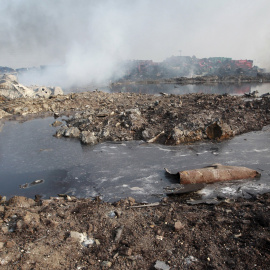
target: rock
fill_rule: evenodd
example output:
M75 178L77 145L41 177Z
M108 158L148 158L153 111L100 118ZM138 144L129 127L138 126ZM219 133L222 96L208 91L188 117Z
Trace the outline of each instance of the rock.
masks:
M198 262L198 259L193 256L187 256L189 257L185 258L185 264L189 265L193 263L194 262Z
M52 95L52 91L47 87L39 87L39 88L35 90L36 96L39 97L48 98Z
M88 238L87 234L84 232L85 233L80 233L76 231L71 231L70 234L70 238L72 238L80 242L83 246L88 247L89 245L93 245L95 242L92 238Z
M128 109L125 111L127 115L128 114L134 114L140 116L141 114L140 110L137 108L133 109Z
M68 128L66 125L61 127L56 131L55 136L58 137L64 136L65 133Z
M1 250L4 246L4 243L2 242L0 242L0 248Z
M133 197L128 197L127 199L130 205L134 205L136 201Z
M56 121L52 123L53 128L54 127L61 126L62 124L62 122L60 121Z
M9 230L8 226L4 225L1 227L3 234L4 232L4 234L9 232Z
M158 270L169 270L170 268L170 266L165 263L165 262L157 260L154 266L155 269Z
M22 218L23 221L25 225L30 226L36 227L36 226L40 224L40 216L38 214L29 212L27 211Z
M143 132L142 130L142 136L143 140L147 141L148 140L151 138L149 134L149 131L148 130L144 130Z
M81 134L81 142L85 144L88 144L93 145L97 144L98 140L97 137L96 137L94 132L87 131L83 131Z
M173 128L165 144L170 145L177 145L183 143L194 142L200 140L202 140L202 131L198 129L192 130L187 130L181 127L177 127Z
M109 261L104 261L101 263L101 267L106 268L110 268L112 265L113 264Z
M132 249L128 247L124 246L123 246L119 249L120 253L121 254L127 256L131 256L132 254Z
M76 231L70 231L70 238L72 238L78 240L79 242L83 242L85 238L84 234L80 233Z
M0 212L4 212L4 206L0 205Z
M5 245L7 248L11 248L14 247L15 243L12 241L7 241Z
M73 137L75 138L80 136L80 130L76 127L73 127L65 129L64 136L67 137Z
M30 207L35 205L35 201L33 199L24 197L22 196L15 196L10 199L9 198L8 205L10 206L26 208Z
M59 95L63 95L64 93L61 87L53 87L52 90L52 94L56 96Z
M181 231L184 227L184 226L180 221L176 221L178 222L175 222L174 227L175 231Z
M12 114L5 112L5 111L0 109L0 119L7 116L10 116Z
M8 81L15 84L18 84L18 80L16 75L12 74L3 74L0 78L0 80L3 80Z

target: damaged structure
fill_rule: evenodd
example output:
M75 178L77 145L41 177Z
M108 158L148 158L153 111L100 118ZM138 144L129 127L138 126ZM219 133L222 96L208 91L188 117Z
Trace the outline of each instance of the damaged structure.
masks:
M172 56L161 62L155 62L151 60L135 60L127 61L123 64L125 73L124 79L167 78L179 77L183 76L187 77L209 75L223 76L242 75L256 77L258 73L264 72L264 70L258 67L253 65L253 60L235 60L231 58L224 57L220 57L198 58L195 56Z

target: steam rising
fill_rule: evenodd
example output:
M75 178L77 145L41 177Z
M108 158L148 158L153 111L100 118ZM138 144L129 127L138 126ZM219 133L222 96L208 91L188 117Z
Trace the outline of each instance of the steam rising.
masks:
M113 75L121 76L120 61L127 59L151 59L155 61L161 61L170 56L180 54L200 57L222 56L237 59L252 59L261 67L268 67L270 32L268 15L270 8L270 2L266 0L241 0L235 1L207 0L203 1L197 0L186 1L178 0L140 0L134 1L120 0L110 1L102 0L98 1L84 0L46 0L42 1L30 0L1 0L0 33L1 46L0 57L0 66L7 66L15 68L48 65L54 66L35 79L47 83L64 85L83 84L91 81L100 82L109 78Z

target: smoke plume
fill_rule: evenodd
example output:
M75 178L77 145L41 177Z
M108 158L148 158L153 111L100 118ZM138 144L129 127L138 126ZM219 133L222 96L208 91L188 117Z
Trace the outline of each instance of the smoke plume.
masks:
M51 67L32 77L33 83L37 83L43 80L45 84L53 84L68 85L85 84L92 81L99 82L121 74L120 63L126 59L151 59L155 61L161 61L172 55L195 55L200 58L217 56L230 57L237 59L252 59L261 67L269 67L269 51L270 31L268 26L270 5L269 0L241 0L237 1L207 0L203 1L197 0L186 1L182 0L139 0L135 1L117 0L102 0L98 1L88 0L46 0L42 1L30 0L1 0L0 33L1 48L0 53L0 66L7 66L15 68L47 65Z

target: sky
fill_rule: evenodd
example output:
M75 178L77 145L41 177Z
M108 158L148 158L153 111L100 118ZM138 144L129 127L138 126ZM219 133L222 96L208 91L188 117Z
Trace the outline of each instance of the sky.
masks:
M73 77L79 80L87 80L90 76L99 79L109 77L116 67L118 62L127 59L150 59L156 61L161 61L173 55L195 56L199 58L221 56L236 59L253 59L255 64L266 68L270 68L270 33L269 20L270 0L152 0L41 0L0 0L0 65L15 68L45 65L65 65L65 76Z

